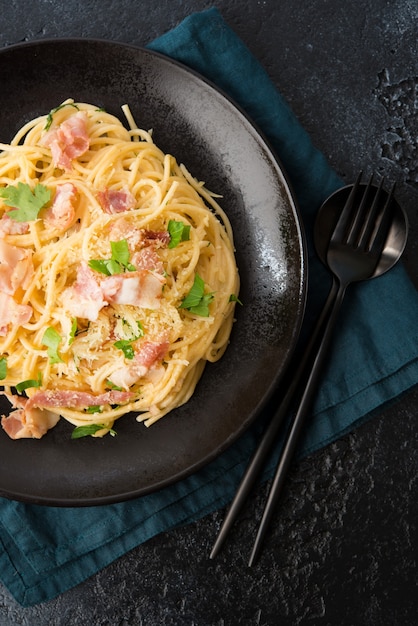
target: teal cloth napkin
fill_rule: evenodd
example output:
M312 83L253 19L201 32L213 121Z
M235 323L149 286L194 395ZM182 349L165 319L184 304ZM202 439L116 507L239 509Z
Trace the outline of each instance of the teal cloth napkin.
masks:
M0 578L19 603L28 606L48 600L84 580L129 550L159 533L200 518L230 501L257 440L264 416L223 454L196 474L156 493L128 502L106 506L75 509L36 506L0 499ZM394 270L379 279L362 284L352 290L345 306L323 384L318 395L300 450L301 455L310 453L352 429L383 405L391 401L418 381L417 293L409 281L402 266L398 265ZM312 143L262 68L245 46L226 24L215 8L187 18L175 29L150 44L151 49L164 53L188 65L221 87L244 109L266 135L285 166L299 201L309 239L313 218L320 204L341 182ZM326 272L313 256L311 266L310 287L306 322L308 326L324 298L327 287ZM270 477L275 459L274 454L264 477ZM402 326L398 323L402 308Z

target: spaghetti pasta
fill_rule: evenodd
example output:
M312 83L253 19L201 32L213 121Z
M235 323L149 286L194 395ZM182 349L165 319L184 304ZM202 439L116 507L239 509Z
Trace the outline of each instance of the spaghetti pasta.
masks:
M169 154L164 154L154 143L150 132L138 129L127 106L123 107L128 128L118 118L90 104L68 100L54 110L25 124L8 145L0 142L0 378L14 410L2 419L2 427L12 438L41 437L63 417L76 427L74 434L100 436L113 431L114 421L132 410L148 426L190 399L207 362L219 360L228 345L239 287L230 222L214 196Z

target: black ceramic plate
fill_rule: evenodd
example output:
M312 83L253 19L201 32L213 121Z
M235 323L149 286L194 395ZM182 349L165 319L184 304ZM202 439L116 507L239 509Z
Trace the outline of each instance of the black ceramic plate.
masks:
M190 474L224 450L249 426L277 384L296 342L303 312L305 292L304 244L296 209L282 169L261 136L244 115L222 94L200 77L163 56L141 49L109 42L78 40L38 41L4 49L0 53L0 141L8 142L24 123L37 115L44 114L67 98L93 103L122 118L120 106L128 102L138 124L145 129L153 129L155 142L165 151L174 154L194 175L223 196L222 204L232 223L242 284L240 298L245 305L237 309L237 318L228 350L220 362L208 366L192 399L186 404L148 429L130 414L117 422L118 436L93 439L70 440L71 427L63 420L41 440L10 440L0 428L0 494L15 499L52 505L88 505L119 501L150 492Z

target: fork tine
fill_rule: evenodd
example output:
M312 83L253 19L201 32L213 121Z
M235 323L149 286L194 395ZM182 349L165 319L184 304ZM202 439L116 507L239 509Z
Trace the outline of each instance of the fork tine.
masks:
M373 173L372 173L367 184L365 189L362 194L360 203L357 209L354 209L353 214L351 227L346 239L346 243L355 247L358 247L364 233L365 227L369 222L371 210L373 212L378 205L377 201L380 190L374 195L374 205L372 201L372 209L369 208L369 198L373 180Z
M359 189L363 172L361 170L351 190L339 217L331 237L331 241L344 241L346 238L346 232L352 221L352 212L355 199Z
M362 250L368 250L373 239L372 235L375 233L380 221L381 216L383 215L381 198L383 187L384 179L382 178L379 185L376 190L370 206L365 211L361 221L359 219L359 227L356 242L353 242L355 246Z
M389 226L390 224L392 201L394 194L396 184L394 183L389 192L383 207L379 213L378 208L376 208L377 214L375 217L374 223L371 223L371 228L368 228L369 232L364 234L364 241L362 244L369 253L374 249L376 253L380 253L384 245L388 235ZM376 193L375 200L380 189L380 187Z

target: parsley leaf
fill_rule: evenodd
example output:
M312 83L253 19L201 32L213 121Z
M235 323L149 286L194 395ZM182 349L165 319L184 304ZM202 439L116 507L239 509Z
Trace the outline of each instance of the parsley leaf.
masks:
M77 318L72 318L71 322L72 322L70 331L69 336L68 343L70 346L73 342L77 333L78 328L77 323Z
M173 220L169 220L167 229L170 235L170 241L167 248L173 248L177 246L181 241L188 241L190 238L190 225L186 225L184 222Z
M133 340L117 340L113 345L117 348L122 350L124 354L127 359L132 360L134 357L134 350L131 344Z
M41 343L48 347L47 354L48 352L49 360L50 364L58 363L63 361L59 355L58 351L58 347L62 340L61 336L58 333L53 327L48 327L45 332L42 338Z
M91 424L83 426L79 426L74 429L71 434L71 439L76 439L84 437L93 435L100 430L107 428L107 426L103 424ZM108 433L115 437L116 431L110 428Z
M109 378L106 382L106 387L110 388L112 390L123 391L123 388L112 383L112 382Z
M134 271L137 269L129 262L130 254L128 244L125 238L116 242L110 242L112 254L110 259L98 260L91 260L87 263L92 269L108 276L115 274L122 273L126 270L130 271Z
M121 349L127 359L132 360L134 357L134 350L132 346L132 343L137 340L144 335L143 327L140 321L137 321L138 329L139 334L132 337L128 339L121 339L117 341L113 344L116 348Z
M36 379L30 379L23 381L19 383L15 386L17 392L20 393L25 390L29 388L37 388L41 386L42 384L42 379L40 371L38 374L38 378Z
M123 270L119 263L117 263L110 259L106 260L89 260L88 264L90 268L98 272L102 273L108 276L122 272Z
M0 380L4 380L6 378L7 374L7 360L4 356L0 358Z
M126 239L123 239L117 242L113 241L110 242L111 246L112 254L111 259L119 263L126 268L130 265L129 262L130 254L128 244Z
M79 108L76 104L67 102L68 103L63 103L60 105L52 109L49 113L47 117L46 122L44 129L48 131L51 125L52 125L53 119L53 115L61 109L65 107L66 106L71 106L79 110Z
M183 300L180 307L189 310L190 312L203 317L209 317L209 305L214 299L213 293L204 294L205 285L203 280L197 273L195 276L193 285L186 297Z
M103 412L103 410L101 406L99 405L94 405L87 407L86 412L90 414Z
M236 294L231 294L230 293L229 302L235 302L242 306L243 306L243 304L239 298L238 298Z
M18 182L17 186L9 185L0 189L0 197L4 198L4 203L8 206L15 207L15 210L9 211L8 216L18 222L25 222L35 220L38 216L39 211L49 202L51 194L50 190L45 186L41 184L36 184L33 190L27 183Z

